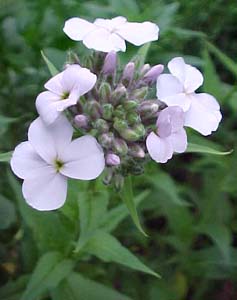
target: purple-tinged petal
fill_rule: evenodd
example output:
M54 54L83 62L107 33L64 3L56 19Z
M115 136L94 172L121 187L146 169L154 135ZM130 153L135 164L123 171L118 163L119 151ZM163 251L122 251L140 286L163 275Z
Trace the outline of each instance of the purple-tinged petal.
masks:
M205 136L211 134L212 131L216 131L221 120L222 116L220 112L220 108L218 103L214 97L210 95L205 93L199 94L192 94L192 103L190 109L186 112L185 117L185 126L188 126L196 130Z
M119 27L117 31L116 29L116 33L129 42L137 46L139 46L148 42L154 41L158 39L159 29L159 28L156 24L149 22L138 23L134 22L127 22L120 26Z
M24 179L32 176L39 170L48 166L46 162L36 153L34 149L31 145L30 142L21 142L15 149L12 156L11 162L10 162L12 170L18 177Z
M60 98L63 95L64 91L62 85L62 81L63 73L65 72L62 72L49 79L44 86L46 89L59 96Z
M157 87L156 85L157 91L157 95L158 99L162 100L170 96L175 96L175 95L183 93L183 86L178 79L174 76L170 74L162 74L158 77L157 82Z
M173 153L172 145L169 139L167 138L161 139L163 138L158 137L155 133L151 132L147 137L146 142L147 149L149 154L154 161L161 163L165 163L172 157Z
M164 98L161 100L168 106L174 106L182 108L183 111L185 112L189 110L191 103L191 98L189 94L179 93L181 94L178 94Z
M70 144L73 132L73 128L67 119L62 114L54 123L48 126L47 127L40 117L36 119L36 120L32 122L29 128L28 135L29 141L35 150L44 160L50 164L53 164L56 157Z
M104 153L101 147L97 142L95 138L91 136L84 136L79 138L78 138L71 143L65 150L60 157L65 163L63 167L60 171L65 176L72 178L84 180L89 180L94 179L100 175L104 169L105 165Z
M184 125L184 113L182 109L178 106L170 106L161 111L158 116L157 123L157 127L159 128L159 132L160 132L160 128L164 128L164 133L167 132L172 132L172 133L180 130ZM165 130L165 126L166 126L170 129L169 130ZM163 136L164 137L168 135Z
M59 96L51 92L47 91L46 91L39 94L36 100L36 108L40 116L47 125L48 123L48 125L52 123L57 119L60 114L60 113L57 109L57 105L58 101L62 101L59 98Z
M73 40L78 41L79 41L83 40L86 35L91 31L95 30L96 28L97 27L93 24L83 19L74 17L75 18L71 18L65 22L65 24L63 30L67 36Z
M171 142L173 149L174 152L181 153L185 152L185 151L187 147L187 136L185 130L183 128L178 131L172 134L171 135L169 138Z
M43 211L48 211L57 209L63 206L66 199L67 191L67 178L59 173L57 173L50 167L47 169L40 169L38 173L33 176L28 178L24 180L22 188L23 195L29 205L38 210Z

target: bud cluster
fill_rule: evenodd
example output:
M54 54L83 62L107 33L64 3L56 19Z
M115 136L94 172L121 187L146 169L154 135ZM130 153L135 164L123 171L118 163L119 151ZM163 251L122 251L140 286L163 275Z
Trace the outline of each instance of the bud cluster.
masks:
M83 135L88 134L95 136L104 150L107 169L104 181L107 184L113 181L118 188L123 183L123 177L129 174L133 174L137 175L142 173L146 155L145 139L147 135L156 121L159 108L159 103L157 99L150 99L152 87L163 70L163 65L158 65L151 67L147 64L138 68L135 60L129 62L121 73L117 60L117 56L116 52L111 52L106 55L102 53L95 52L95 54L86 60L85 66L97 75L97 82L95 86L91 91L80 98L77 104L69 109L70 117L73 122L75 128L80 131ZM70 62L75 64L75 60Z

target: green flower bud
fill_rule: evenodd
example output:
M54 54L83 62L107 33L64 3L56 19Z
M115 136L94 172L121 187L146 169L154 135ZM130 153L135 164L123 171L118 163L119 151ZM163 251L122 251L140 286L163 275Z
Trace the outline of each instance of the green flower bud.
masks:
M101 102L104 103L109 102L110 96L111 98L111 93L112 93L110 84L109 84L106 82L102 82L99 88L99 97Z
M145 157L145 153L143 149L139 144L133 143L134 144L130 144L129 147L129 151L128 153L132 156L136 158L143 158Z
M148 88L149 87L146 86L142 87L138 89L136 89L133 93L133 95L134 99L143 100L146 96L148 92Z
M142 118L143 119L147 119L155 117L157 112L158 112L159 106L157 102L158 101L152 100L146 100L141 103L138 109L139 112Z
M113 115L118 118L123 119L125 118L126 114L125 110L124 110L123 106L119 105L115 110Z
M130 100L123 103L123 105L124 109L128 111L132 111L136 109L137 108L139 104L135 101L134 100Z
M116 89L112 92L111 98L111 102L115 105L119 105L117 104L124 102L127 98L127 91L125 87L121 84L119 84Z
M140 139L140 135L134 130L130 128L129 128L127 129L126 129L121 132L120 133L121 136L127 141L132 141L130 142L136 141Z
M112 143L113 143L114 136L112 132L107 132L109 133L104 133L99 136L98 139L99 142L101 146L105 148L109 148L112 147Z
M115 153L119 155L124 156L126 155L128 151L128 147L126 143L123 139L117 138L116 137L113 141L113 143L112 148Z
M127 114L126 118L127 120L129 125L133 125L139 122L140 120L141 122L140 116L135 112L131 112Z
M146 131L144 125L140 123L141 124L138 124L134 125L133 129L135 130L133 131L137 131L136 132L140 137L141 138L145 135Z
M113 108L112 104L108 103L104 104L102 106L102 114L103 118L107 120L111 120L113 116L113 112L114 108Z
M93 123L95 129L97 129L99 133L104 133L109 131L109 126L107 122L103 119L97 119L94 123L94 125Z
M140 175L144 173L144 169L143 165L141 165L137 163L138 164L134 164L129 170L132 175Z
M118 118L115 118L113 126L119 133L123 132L124 130L128 128L128 125L126 121Z
M87 101L84 106L85 111L87 115L91 117L92 119L96 119L100 118L101 114L101 108L100 104L97 101L93 100L89 100L91 101Z

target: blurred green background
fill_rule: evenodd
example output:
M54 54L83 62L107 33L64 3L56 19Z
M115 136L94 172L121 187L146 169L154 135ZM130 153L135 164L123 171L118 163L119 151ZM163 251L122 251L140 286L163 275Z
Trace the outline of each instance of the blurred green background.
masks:
M69 48L76 50L81 56L86 50L83 45L69 40L62 30L65 20L75 15L91 20L97 17L107 18L122 15L133 21L143 21L147 20L157 23L160 28L160 37L158 42L153 42L146 62L153 64L161 63L166 64L173 56L183 56L187 62L196 65L204 73L205 81L202 90L212 94L220 101L223 118L218 132L205 139L197 134L189 133L190 141L224 150L236 149L237 139L237 30L237 0L183 0L177 1L153 0L103 0L97 1L73 0L0 0L0 153L12 150L18 143L26 138L28 125L37 116L34 104L37 94L43 90L43 84L50 76L40 54L41 49L58 68L62 68ZM130 217L123 219L113 231L114 235L143 262L163 276L159 280L148 275L132 271L112 263L104 263L95 258L85 259L76 267L79 272L89 278L121 292L136 300L237 300L237 155L235 150L230 156L217 156L193 154L186 154L174 157L169 163L162 165L152 163L148 166L145 174L134 179L134 193L138 195L145 190L149 190L149 195L139 206L140 219L150 238L143 237L133 224ZM23 206L19 184L10 173L8 164L0 164L0 284L5 285L8 281L17 279L17 283L0 289L0 300L19 300L28 280L27 274L33 271L38 258L47 251L65 248L73 236L67 233L72 231L72 224L60 211L47 214L38 214ZM65 299L80 300L109 299L113 300L125 299L118 296L101 296L97 294L86 296L63 294L63 284L58 289L45 297L31 299ZM137 49L129 44L127 53L121 57L124 61L129 59ZM99 294L99 286L95 288ZM49 228L56 226L55 230Z

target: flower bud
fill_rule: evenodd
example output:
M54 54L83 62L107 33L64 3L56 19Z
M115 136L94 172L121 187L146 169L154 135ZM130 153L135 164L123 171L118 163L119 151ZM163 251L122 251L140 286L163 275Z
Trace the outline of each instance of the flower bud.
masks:
M76 127L84 129L87 129L88 127L88 117L82 114L79 114L74 117L74 122L76 126Z
M124 182L124 177L120 174L115 174L114 179L114 184L117 191L119 191L123 188Z
M119 84L116 89L112 92L111 101L114 105L118 105L119 103L124 102L127 98L127 91L125 87L121 84Z
M125 66L122 77L122 82L126 87L130 84L133 79L134 76L135 66L134 62L130 62Z
M109 132L108 133L104 133L99 136L98 139L99 142L102 147L106 148L110 148L112 145L114 137L113 133Z
M146 119L150 118L155 117L158 111L159 107L158 103L156 101L152 100L146 100L141 103L138 109L138 110L140 114L142 119Z
M134 100L130 100L128 101L127 101L123 103L123 107L128 111L132 111L136 109L137 108L139 104L135 101Z
M130 142L131 140L131 142L136 141L140 139L140 135L134 130L130 128L128 128L126 129L121 132L120 133L120 134L125 140Z
M144 169L143 165L139 164L134 164L129 170L131 174L136 175L140 175L144 173Z
M102 107L102 117L107 120L111 120L113 116L113 112L114 108L113 107L110 103L105 103L107 104L103 104Z
M140 72L140 76L142 77L149 71L151 67L150 68L150 64L144 64L141 69Z
M96 119L100 118L101 114L101 107L99 103L98 102L94 100L89 100L91 101L87 101L84 106L85 111L92 119Z
M126 115L126 113L122 105L119 105L114 111L113 115L116 117L120 119L124 119Z
M99 97L101 102L104 103L109 102L109 100L111 96L111 88L110 84L109 84L106 82L102 82L99 88Z
M117 155L113 153L108 153L106 156L106 164L110 166L116 166L120 164L120 157Z
M145 135L146 131L144 125L140 123L140 124L133 125L135 126L133 128L134 130L140 137L141 138Z
M155 83L159 75L163 72L164 68L165 67L161 64L160 64L153 66L144 76L143 81L147 84L151 85Z
M128 122L129 125L133 125L137 123L141 120L139 115L135 112L132 112L128 113L126 118Z
M99 133L104 133L109 131L109 126L107 122L103 119L97 119L94 123L93 125L95 126L93 127L97 129Z
M129 147L129 151L128 153L132 156L136 158L143 158L145 157L145 153L143 149L139 144L133 143L134 144L130 144Z
M116 69L117 63L117 55L115 51L112 51L108 53L105 58L103 67L102 72L105 75L113 75Z
M113 142L112 148L114 152L118 154L119 155L123 156L127 154L128 150L128 147L126 143L123 139L117 138L115 138Z
M126 121L118 118L115 118L113 126L119 133L123 132L124 130L128 128L128 125Z
M146 96L148 91L148 87L147 86L143 86L145 87L142 87L138 89L136 89L133 93L133 97L134 99L143 100Z

